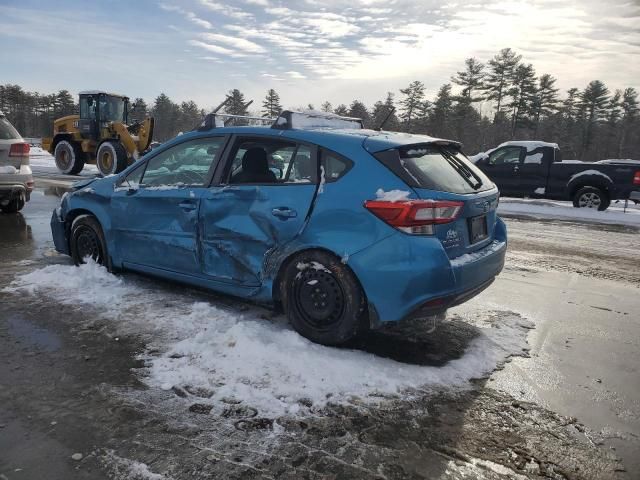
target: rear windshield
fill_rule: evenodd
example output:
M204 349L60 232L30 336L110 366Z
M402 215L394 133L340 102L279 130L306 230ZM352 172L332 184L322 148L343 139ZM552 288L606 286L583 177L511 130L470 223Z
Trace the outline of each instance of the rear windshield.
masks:
M399 175L409 186L428 189L462 194L478 192L493 188L494 184L455 147L428 144L406 146L376 154L377 158Z
M21 138L19 134L13 126L9 122L5 117L0 117L0 140L4 140L19 139Z

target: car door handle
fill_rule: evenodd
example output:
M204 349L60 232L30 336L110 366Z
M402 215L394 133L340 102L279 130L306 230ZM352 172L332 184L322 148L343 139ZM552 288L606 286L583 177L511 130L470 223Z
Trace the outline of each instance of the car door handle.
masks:
M272 209L272 215L273 215L280 218L293 218L297 217L297 212L294 210L287 207L280 207Z
M191 211L196 209L197 208L197 204L193 202L189 201L184 201L180 203L179 202L179 207L186 211Z
M517 165L515 165L513 171L517 173L519 170L519 166Z

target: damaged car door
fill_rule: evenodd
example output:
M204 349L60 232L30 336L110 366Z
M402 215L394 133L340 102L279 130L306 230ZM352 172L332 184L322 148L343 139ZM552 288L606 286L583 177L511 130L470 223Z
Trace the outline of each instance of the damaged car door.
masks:
M146 267L190 275L199 275L201 271L197 245L199 199L205 191L225 141L224 136L193 139L173 146L160 152L126 175L117 185L111 201L113 224L118 252L125 266L135 269Z
M285 140L265 137L236 137L217 185L211 186L202 198L200 211L201 241L204 273L210 278L243 286L257 286L261 284L261 274L266 255L283 249L304 229L318 186L317 148L312 145L301 144Z

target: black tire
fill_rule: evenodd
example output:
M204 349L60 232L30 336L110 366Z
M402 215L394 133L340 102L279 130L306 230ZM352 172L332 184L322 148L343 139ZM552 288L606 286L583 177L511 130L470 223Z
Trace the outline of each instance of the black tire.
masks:
M108 266L106 243L102 229L96 218L90 215L80 215L74 219L71 227L70 238L70 247L71 255L75 265L85 264L85 258L90 257L100 265Z
M86 157L79 144L65 140L61 140L56 145L54 152L55 164L62 174L75 175L80 173L84 167Z
M96 165L100 173L105 176L116 174L124 170L128 165L127 153L123 145L117 141L105 141L100 145L96 154Z
M577 190L573 197L573 205L577 208L597 208L597 210L602 211L606 210L610 204L610 199L607 193L601 189L596 187L586 186Z
M25 203L25 199L21 195L12 199L8 203L4 205L0 205L0 210L4 213L16 213L24 207Z
M316 343L333 346L341 345L356 337L367 329L366 299L357 279L350 269L343 265L339 259L327 253L319 251L307 251L295 256L286 266L280 286L283 307L293 328L300 334Z

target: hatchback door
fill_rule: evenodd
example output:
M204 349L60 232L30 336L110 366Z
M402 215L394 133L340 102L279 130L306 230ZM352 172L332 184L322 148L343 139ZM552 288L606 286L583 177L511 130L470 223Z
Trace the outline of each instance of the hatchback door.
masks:
M204 271L206 275L217 280L245 286L261 285L263 266L270 253L283 248L303 230L317 191L317 149L312 146L263 137L237 137L232 148L219 185L209 188L202 198L199 214L202 227L201 245Z
M184 274L197 275L201 273L200 258L198 248L198 211L201 197L205 191L226 137L219 136L189 140L164 150L130 173L119 182L111 199L113 226L119 255L128 267L145 266Z
M377 158L383 162L412 187L420 199L429 201L420 219L420 223L430 223L424 227L429 233L439 238L449 258L455 258L482 248L492 242L497 217L496 212L499 194L493 182L465 157L457 148L445 145L427 144L405 146L376 154Z

